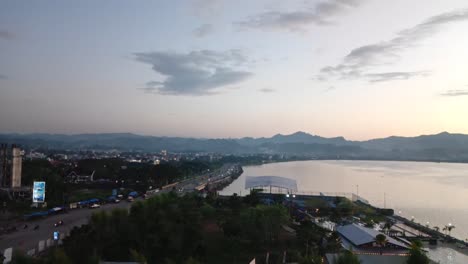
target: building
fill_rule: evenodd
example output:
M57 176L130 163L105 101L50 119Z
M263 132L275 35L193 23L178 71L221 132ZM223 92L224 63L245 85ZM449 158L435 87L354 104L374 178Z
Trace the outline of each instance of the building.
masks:
M0 183L1 187L6 188L21 188L22 166L22 159L23 153L20 148L15 145L11 145L11 152L7 144L0 144Z
M92 182L94 181L94 177L95 171L94 171L89 175L80 175L78 174L74 171L73 171L67 175L65 179L67 182L74 183L85 183Z
M11 176L12 174L11 186L12 188L16 188L21 187L22 167L22 152L18 147L14 147L12 150L12 171Z
M16 199L26 200L31 197L32 189L29 187L22 187L22 161L23 151L18 147L13 144L10 149L7 144L0 144L0 196L7 197L11 200L18 200Z
M339 226L335 229L341 238L343 248L351 251L358 256L362 264L373 263L386 263L401 264L406 263L409 253L410 247L405 243L394 238L387 236L385 243L381 244L377 243L376 240L377 235L384 235L384 234L371 228L367 228L356 224L347 224L349 225ZM333 263L333 259L337 258L337 254L327 254L328 263Z
M0 144L0 187L4 187L8 185L9 180L8 159L7 161L8 156L8 152L7 150L8 146L5 144Z
M283 177L275 176L257 176L255 177L247 176L245 180L245 189L256 189L260 188L262 189L266 189L266 192L272 192L272 188L277 190L280 193L284 192L287 194L291 194L296 193L298 189L297 187L297 183L295 180Z

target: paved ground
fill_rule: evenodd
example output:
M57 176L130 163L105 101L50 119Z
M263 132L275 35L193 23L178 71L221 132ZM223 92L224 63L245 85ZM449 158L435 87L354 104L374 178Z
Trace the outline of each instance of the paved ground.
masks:
M53 232L58 231L61 233L67 233L75 226L80 226L87 223L92 213L103 210L111 210L115 208L130 208L131 203L124 201L117 204L109 204L101 206L101 208L91 209L86 208L71 210L67 213L63 213L56 215L33 221L18 222L17 226L18 231L8 234L0 236L0 252L3 252L7 248L12 247L26 251L37 247L39 240L46 240L53 237ZM64 221L64 225L58 227L54 227L54 224L60 220ZM35 225L39 225L39 230L33 230L33 229ZM28 225L28 229L23 229L24 224Z

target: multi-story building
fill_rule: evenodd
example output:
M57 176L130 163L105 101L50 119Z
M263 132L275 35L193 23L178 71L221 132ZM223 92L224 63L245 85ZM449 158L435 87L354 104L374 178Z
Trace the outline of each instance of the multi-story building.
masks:
M17 188L21 187L22 167L22 156L23 154L20 148L15 145L12 145L11 150L8 148L7 144L0 144L0 183L1 187L6 188Z

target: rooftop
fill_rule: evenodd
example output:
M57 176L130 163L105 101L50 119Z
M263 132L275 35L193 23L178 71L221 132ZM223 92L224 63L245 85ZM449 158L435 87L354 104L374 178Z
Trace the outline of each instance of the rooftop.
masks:
M345 238L349 241L355 246L359 246L370 243L374 242L377 235L382 233L376 230L369 228L364 227L356 224L348 224L350 225L341 226L337 227L336 231ZM391 237L386 236L388 243L404 248L408 249L408 246L401 242Z

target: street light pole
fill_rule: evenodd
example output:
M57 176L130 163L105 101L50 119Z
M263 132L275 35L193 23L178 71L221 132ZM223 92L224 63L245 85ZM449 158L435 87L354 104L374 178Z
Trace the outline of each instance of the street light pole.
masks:
M357 197L357 200L359 200L359 185L356 185L357 191L357 195L356 193Z

